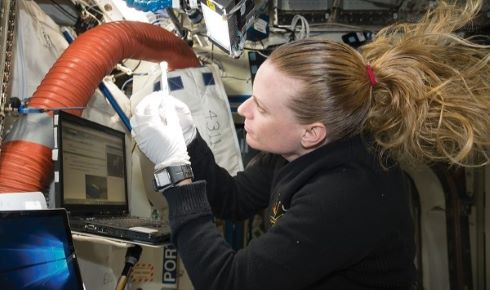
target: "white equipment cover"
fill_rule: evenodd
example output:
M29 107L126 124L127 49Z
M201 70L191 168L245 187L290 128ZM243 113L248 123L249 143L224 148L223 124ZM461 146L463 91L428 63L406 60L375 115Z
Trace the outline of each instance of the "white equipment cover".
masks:
M40 192L17 192L13 193L0 193L0 211L15 210L29 210L46 209L47 207L45 196Z
M68 43L64 38L59 27L38 5L35 1L18 1L19 9L17 28L17 33L14 71L12 87L12 96L21 99L30 98L45 75L64 50L68 47Z
M223 84L218 74L213 67L204 66L199 68L189 68L172 71L167 74L170 92L171 95L181 100L188 105L199 133L207 143L212 151L218 164L227 170L230 174L234 175L239 171L243 170L243 164L235 128L227 96L225 92ZM155 84L159 82L161 74L157 64L144 82L144 87L138 88L135 82L136 93L131 98L132 111L141 99L155 90Z
M201 135L210 147L213 152L218 164L228 170L233 176L239 171L243 170L243 165L237 136L227 96L218 73L209 67L203 67L201 68L192 68L169 72L168 77L170 85L170 94L180 99L188 105L196 125ZM181 77L183 86L182 89L172 89L172 80L176 81Z

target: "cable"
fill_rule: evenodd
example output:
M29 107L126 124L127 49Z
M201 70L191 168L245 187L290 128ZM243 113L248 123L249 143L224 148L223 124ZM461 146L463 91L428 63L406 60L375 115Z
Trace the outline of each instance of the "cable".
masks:
M170 20L174 26L178 36L182 38L184 38L186 35L185 31L176 16L174 12L173 8L169 7L164 9L166 11L168 15Z
M266 54L262 51L268 51L265 49L257 49L244 47L244 50L255 52L265 58L267 58L270 56Z
M128 79L122 84L121 89L124 93L125 90L125 87L131 82L133 81L133 78L132 77Z
M42 113L54 111L67 110L83 110L87 107L79 106L71 106L44 108L31 107L27 107L24 101L16 97L12 97L9 99L10 103L10 104L4 108L5 113L6 112L17 112L22 114L37 113Z
M373 5L384 8L394 8L398 9L402 6L405 1L405 0L398 1L401 3L399 4L388 4L383 2L379 2L374 0L360 0L362 1L373 4Z
M124 290L126 286L128 278L134 265L137 263L141 255L142 249L142 247L138 245L134 245L134 246L128 248L126 253L125 260L125 264L120 277L119 277L115 290Z
M299 20L301 22L301 26L298 37L294 39L302 39L309 38L310 34L310 30L308 21L307 20L304 16L300 15L294 15L291 22L290 28L291 30L296 32L296 28Z
M96 22L98 23L96 24L101 24L102 22L102 21L98 19L95 15L86 9L83 9L81 12L81 16L83 19L87 19L89 17ZM104 15L102 14L101 14L102 16ZM94 11L96 11L95 9Z
M139 67L142 62L140 59L137 64L134 68L130 68L124 63L128 60L124 60L120 62L122 63L117 65L119 65L117 68L122 72L114 74L114 78L118 79L120 77L124 75L134 75L132 76L139 75L148 75L148 73L135 73L136 69ZM124 67L125 68L124 71L120 69L120 66ZM128 73L129 72L131 73Z
M50 0L55 6L58 10L59 10L64 14L69 17L75 20L79 19L77 18L79 17L75 16L72 14L61 5L54 0Z
M242 0L238 3L233 7L232 7L228 13L228 17L231 17L232 14L241 9L244 4L245 6L246 0Z

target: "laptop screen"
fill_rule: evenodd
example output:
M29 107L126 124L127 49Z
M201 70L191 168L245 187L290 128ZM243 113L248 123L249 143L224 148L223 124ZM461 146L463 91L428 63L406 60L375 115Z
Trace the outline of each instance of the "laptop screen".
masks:
M0 281L1 289L16 289L39 290L45 289L62 290L75 290L84 289L67 219L67 215L64 209L44 210L32 210L0 211Z
M59 192L59 196L62 201L60 206L65 208L72 214L98 214L119 215L128 214L125 143L125 134L121 132L95 122L63 112L59 112L54 116L55 136L55 148L57 148L58 156L56 163L58 172L58 184L56 188Z

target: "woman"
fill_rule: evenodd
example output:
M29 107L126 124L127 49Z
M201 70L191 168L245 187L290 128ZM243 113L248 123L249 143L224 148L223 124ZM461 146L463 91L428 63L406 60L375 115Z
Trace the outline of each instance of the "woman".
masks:
M168 199L173 240L196 289L351 289L412 289L416 283L413 228L401 171L398 166L399 160L428 161L444 161L461 165L488 162L489 126L489 82L488 48L457 37L452 31L467 23L478 11L482 1L469 1L464 10L443 2L418 24L393 26L380 31L374 40L359 52L344 44L318 40L305 40L286 44L275 50L257 72L253 89L253 96L239 107L239 113L244 117L247 143L253 148L263 151L244 171L233 177L217 165L209 148L196 131L187 107L172 97L155 92L141 101L132 119L133 133L140 148L156 165L156 184ZM268 231L243 249L235 251L226 243L212 221L213 215L223 219L243 220L266 208ZM177 173L176 182L160 181L161 171ZM185 166L191 163L195 181L187 178Z

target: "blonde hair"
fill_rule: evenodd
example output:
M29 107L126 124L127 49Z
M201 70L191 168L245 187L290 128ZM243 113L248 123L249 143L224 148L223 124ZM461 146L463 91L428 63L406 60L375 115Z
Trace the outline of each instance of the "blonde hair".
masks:
M305 123L320 121L326 125L330 142L365 132L369 132L380 149L380 153L397 159L427 162L445 162L464 166L481 165L489 162L488 152L490 143L490 46L479 45L454 33L472 20L481 7L481 0L468 0L464 8L453 3L441 2L417 23L391 25L379 31L373 41L365 45L358 51L342 43L322 40L305 40L288 43L274 50L269 59L274 66L288 75L304 81L304 89L299 97L295 98L289 105L300 122ZM373 69L377 84L373 84L368 72L368 65Z

